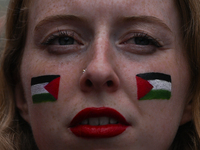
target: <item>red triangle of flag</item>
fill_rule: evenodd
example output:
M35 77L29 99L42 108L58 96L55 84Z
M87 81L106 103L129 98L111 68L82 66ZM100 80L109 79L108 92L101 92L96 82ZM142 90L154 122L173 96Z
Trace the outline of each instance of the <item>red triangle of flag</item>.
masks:
M137 76L136 75L137 84L137 88L138 100L139 100L143 97L150 92L153 87L148 81Z
M60 81L60 77L59 77L55 79L50 82L49 81L49 85L48 83L44 88L53 96L54 96L54 97L57 101L58 97L59 85Z

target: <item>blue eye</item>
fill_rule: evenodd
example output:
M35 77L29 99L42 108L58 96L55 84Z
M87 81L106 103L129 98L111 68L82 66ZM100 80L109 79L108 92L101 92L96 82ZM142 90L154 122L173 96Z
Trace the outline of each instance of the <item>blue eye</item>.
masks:
M74 33L70 31L58 31L57 33L53 34L46 39L42 44L45 45L58 45L62 46L73 45L77 45L82 43L78 42L78 40L75 40L74 35Z
M142 32L131 32L125 35L119 43L119 47L123 50L129 52L133 54L143 55L147 55L152 54L164 46L162 41L147 34Z
M140 45L147 45L151 44L151 41L148 39L144 37L135 37L134 40L135 40L135 44Z
M159 41L155 39L150 36L146 35L148 34L140 33L134 33L132 37L125 41L124 44L134 44L140 46L148 46L152 45L150 46L162 47L162 45L158 42Z
M67 36L63 37L59 37L58 40L58 44L61 45L73 45L75 42L74 38Z
M55 54L57 55L73 53L81 50L84 46L84 41L79 34L72 30L57 30L57 31L52 33L45 38L44 38L43 42L40 43L42 49L48 50L46 51L51 54Z

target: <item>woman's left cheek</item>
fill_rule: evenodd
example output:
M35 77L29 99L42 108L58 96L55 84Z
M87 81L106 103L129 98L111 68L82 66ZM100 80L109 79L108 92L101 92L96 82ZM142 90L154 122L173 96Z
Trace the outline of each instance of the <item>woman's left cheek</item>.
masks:
M171 97L171 88L172 84L171 81L171 77L170 75L158 72L148 72L146 73L141 73L136 75L137 89L137 98L139 101L144 100L169 100Z

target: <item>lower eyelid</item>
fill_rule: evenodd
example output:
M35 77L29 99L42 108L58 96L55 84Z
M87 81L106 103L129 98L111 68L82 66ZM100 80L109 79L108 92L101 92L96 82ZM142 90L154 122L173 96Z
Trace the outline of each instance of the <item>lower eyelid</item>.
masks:
M131 44L133 45L129 44L127 45L120 45L118 46L121 50L135 54L142 55L146 55L154 53L157 49L156 47L152 45L146 46L137 45Z
M57 54L57 55L61 54L65 54L72 53L82 50L84 48L82 46L76 45L61 46L59 45L52 45L50 46L49 46L45 48L48 52L48 53L53 54Z

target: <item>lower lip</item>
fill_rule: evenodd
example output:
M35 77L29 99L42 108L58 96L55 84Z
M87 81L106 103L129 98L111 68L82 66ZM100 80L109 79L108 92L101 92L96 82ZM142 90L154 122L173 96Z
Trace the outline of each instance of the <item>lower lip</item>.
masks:
M120 124L109 124L107 125L94 126L90 125L80 125L70 128L70 129L75 135L79 137L90 138L107 138L116 136L121 134L125 131L128 126Z

